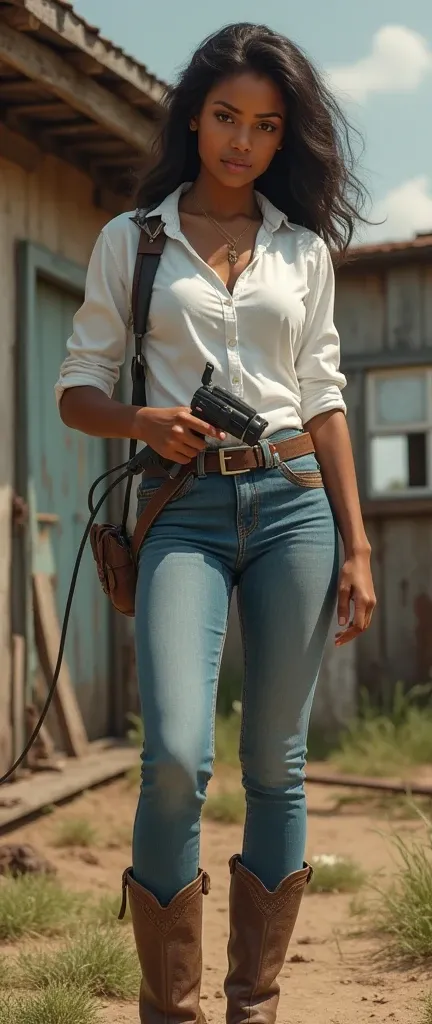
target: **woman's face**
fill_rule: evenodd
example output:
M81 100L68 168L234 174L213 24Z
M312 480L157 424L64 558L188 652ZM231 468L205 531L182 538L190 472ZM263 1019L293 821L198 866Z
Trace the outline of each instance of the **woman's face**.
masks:
M205 168L222 184L229 187L243 187L252 182L265 172L278 149L282 147L285 125L285 110L282 95L272 80L252 73L245 73L222 80L209 92L199 115L191 121L191 127L198 130L198 145L200 159Z

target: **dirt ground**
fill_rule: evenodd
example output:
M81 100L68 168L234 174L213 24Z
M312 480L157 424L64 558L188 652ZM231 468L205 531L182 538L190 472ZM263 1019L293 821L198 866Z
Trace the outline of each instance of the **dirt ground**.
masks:
M305 898L281 980L280 1024L356 1024L387 1021L397 1024L419 1024L421 1017L420 997L432 987L432 979L419 970L387 971L372 957L377 948L375 941L352 933L358 926L349 913L350 896L333 895L309 895ZM6 842L31 842L56 865L65 885L82 890L118 893L120 905L122 871L130 862L130 835L135 807L135 791L122 780L89 792L8 836ZM373 878L381 870L383 880L394 868L394 855L380 832L389 832L393 826L386 817L369 816L358 806L336 807L342 791L308 785L309 820L308 857L324 853L353 856ZM241 849L241 827L204 821L201 863L211 877L211 892L205 900L203 1005L209 1024L224 1024L223 982L226 963L227 922L228 858ZM87 817L98 827L99 845L90 851L55 849L50 843L58 821L69 817ZM137 1009L134 1005L112 1001L101 1005L101 1024L138 1024ZM406 835L420 826L410 821L397 822L398 832Z

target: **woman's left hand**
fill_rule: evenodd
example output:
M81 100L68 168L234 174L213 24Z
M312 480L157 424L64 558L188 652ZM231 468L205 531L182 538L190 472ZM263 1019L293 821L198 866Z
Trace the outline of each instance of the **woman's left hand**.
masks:
M370 552L367 551L347 557L340 573L338 596L338 621L340 626L347 627L336 634L335 645L340 646L349 642L365 631L369 626L376 603L376 599L370 564ZM350 601L354 603L354 614L350 621Z

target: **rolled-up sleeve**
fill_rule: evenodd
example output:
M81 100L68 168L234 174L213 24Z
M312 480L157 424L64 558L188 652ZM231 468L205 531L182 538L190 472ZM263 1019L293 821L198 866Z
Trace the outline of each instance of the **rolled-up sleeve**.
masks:
M120 274L114 254L108 239L103 230L97 240L91 256L87 272L84 301L73 319L73 331L66 345L67 355L60 369L60 376L54 388L58 405L66 388L79 386L97 386L110 397L119 376L119 369L125 358L129 304L127 291Z
M305 299L306 315L299 350L296 361L296 371L300 389L303 424L308 422L314 416L337 408L346 414L346 406L341 393L347 382L345 376L339 371L340 357L340 347L339 336L334 323L334 305L335 283L333 265L329 251L323 240L318 240L314 255L316 259L310 269L308 294Z

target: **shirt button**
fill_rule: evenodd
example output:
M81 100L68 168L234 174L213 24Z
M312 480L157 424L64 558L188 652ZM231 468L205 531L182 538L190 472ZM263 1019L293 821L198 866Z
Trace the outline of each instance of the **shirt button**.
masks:
M238 385L240 382L239 377L237 376L234 377L233 376L231 381L233 385Z
M230 340L229 338L228 344L230 348L234 348L236 345L236 340L235 338L231 338Z
M233 300L231 299L225 299L224 302L225 305L231 307L233 303Z

